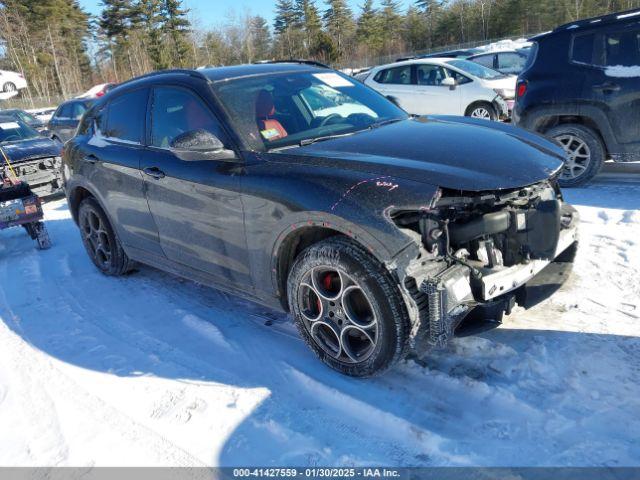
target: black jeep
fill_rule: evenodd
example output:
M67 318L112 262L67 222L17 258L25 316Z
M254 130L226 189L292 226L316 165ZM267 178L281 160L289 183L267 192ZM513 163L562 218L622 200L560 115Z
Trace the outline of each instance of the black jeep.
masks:
M552 31L533 38L534 45L527 64L519 76L513 119L518 126L545 134L560 143L568 154L559 182L564 186L576 186L586 182L599 172L605 159L610 158L616 161L640 161L640 9L578 21L561 26Z
M129 271L136 260L248 298L274 308L291 311L303 338L323 361L343 373L361 376L385 369L413 348L444 344L469 313L486 310L495 319L523 295L523 286L563 253L570 257L575 245L577 212L563 202L556 180L565 152L540 136L508 125L461 117L411 117L371 88L332 70L304 63L277 63L155 73L122 84L101 99L83 116L77 135L65 145L63 173L69 205L90 258L103 273L118 276Z

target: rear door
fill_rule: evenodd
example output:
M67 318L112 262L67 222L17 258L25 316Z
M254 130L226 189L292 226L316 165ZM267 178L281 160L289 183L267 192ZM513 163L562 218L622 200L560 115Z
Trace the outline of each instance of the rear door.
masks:
M379 91L384 95L393 99L401 108L410 113L421 113L416 110L416 90L415 85L412 79L412 73L413 69L411 64L401 66L383 69L378 72L368 83L374 88Z
M251 283L240 190L240 176L241 166L237 163L213 160L184 161L177 157L170 147L172 140L181 133L201 129L209 131L215 135L227 146L229 141L225 132L210 106L192 89L176 85L166 85L153 87L149 118L148 147L143 154L141 168L143 172L149 206L158 229L161 247L167 258L172 261L211 275L223 286L229 287L242 286L245 290Z
M158 239L158 232L149 210L144 190L144 184L140 168L141 155L144 150L143 142L149 89L144 87L119 94L108 102L101 110L91 114L91 123L86 134L81 132L78 143L79 167L80 172L95 189L115 226L123 244L154 254L162 255Z
M445 70L441 65L423 64L417 64L415 73L416 81L416 96L414 106L417 111L410 113L427 114L451 114L455 115L460 113L460 104L461 96L459 88L442 85L443 80L448 77Z
M625 145L624 150L640 150L640 26L635 23L627 26L614 26L594 32L575 35L572 41L571 59L574 64L582 66L581 71L584 79L583 98L588 99L590 104L597 105L607 117L612 130L618 144Z

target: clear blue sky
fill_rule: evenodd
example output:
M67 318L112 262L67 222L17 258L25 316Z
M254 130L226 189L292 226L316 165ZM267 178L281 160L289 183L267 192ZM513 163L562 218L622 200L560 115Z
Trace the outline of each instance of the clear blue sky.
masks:
M241 14L246 11L264 16L271 24L273 19L273 9L275 4L275 0L183 0L183 5L191 10L191 16L197 20L201 27L207 27L212 25L223 24L230 14ZM101 7L101 0L79 0L80 5L88 12L94 14L99 14ZM359 10L359 6L363 3L363 0L348 0L350 5L356 14ZM400 4L405 8L415 3L415 0L400 0ZM316 0L316 4L320 10L324 10L325 6L325 0Z

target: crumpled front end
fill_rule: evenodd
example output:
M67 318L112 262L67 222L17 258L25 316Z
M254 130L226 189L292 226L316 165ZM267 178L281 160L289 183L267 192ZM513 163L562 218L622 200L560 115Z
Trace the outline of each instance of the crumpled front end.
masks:
M528 283L537 278L546 267L565 256L572 257L569 253L574 250L578 237L577 225L579 218L576 210L564 202L555 184L547 181L523 188L492 192L471 192L440 190L429 206L417 212L401 211L392 212L392 220L400 227L419 234L421 255L408 262L399 276L410 311L414 312L414 325L412 331L412 341L417 349L423 346L444 346L465 319L473 312L491 316L500 321L504 313L508 314L516 303L523 304Z
M62 162L60 156L49 156L41 158L33 158L18 162L12 161L12 172L4 162L0 163L0 174L7 176L14 173L18 179L28 184L33 192L40 197L45 197L61 193L63 185L62 180L61 166Z

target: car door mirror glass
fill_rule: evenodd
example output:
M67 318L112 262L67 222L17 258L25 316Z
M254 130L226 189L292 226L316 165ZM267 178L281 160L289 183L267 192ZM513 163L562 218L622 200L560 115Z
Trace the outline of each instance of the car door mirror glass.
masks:
M186 161L209 160L232 160L237 158L234 151L225 149L224 145L218 137L209 131L202 129L197 129L182 133L171 140L170 145L171 149L176 155L179 158Z

